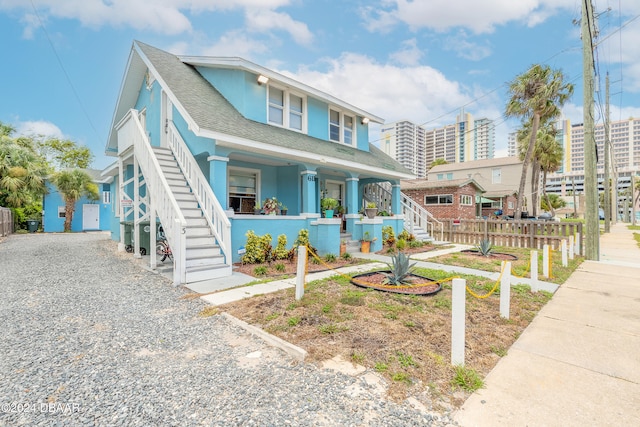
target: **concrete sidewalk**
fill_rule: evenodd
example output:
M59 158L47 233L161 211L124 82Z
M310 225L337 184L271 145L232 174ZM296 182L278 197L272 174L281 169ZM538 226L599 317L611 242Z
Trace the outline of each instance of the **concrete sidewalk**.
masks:
M455 419L462 427L483 426L620 426L640 425L640 251L630 232L623 223L612 227L611 233L601 236L600 243L601 262L585 261L562 286L486 378L485 387L472 395L455 415Z

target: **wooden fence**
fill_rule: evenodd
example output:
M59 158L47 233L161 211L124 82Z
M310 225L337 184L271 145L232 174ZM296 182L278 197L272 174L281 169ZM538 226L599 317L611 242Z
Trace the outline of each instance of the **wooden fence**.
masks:
M567 239L572 235L578 244L579 254L583 254L583 242L584 236L582 223L567 223L551 221L512 220L452 219L443 221L444 229L444 239L453 243L468 244L474 245L488 239L494 245L512 247L521 247L542 249L543 245L548 244L555 250L561 248L561 241Z
M0 237L7 236L13 232L13 219L11 210L7 208L0 207Z

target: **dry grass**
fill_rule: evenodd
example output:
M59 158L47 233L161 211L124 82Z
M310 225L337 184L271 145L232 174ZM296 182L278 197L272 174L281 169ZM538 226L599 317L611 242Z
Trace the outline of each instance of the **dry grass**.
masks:
M399 400L411 395L425 394L426 389L436 407L458 407L470 392L460 392L462 387L454 383L460 376L450 364L451 328L451 292L450 281L444 282L442 291L434 296L409 296L364 289L352 285L346 278L336 277L307 284L304 299L295 302L293 289L254 297L219 307L224 311L307 350L309 362L320 362L338 355L377 371L388 380L390 397ZM491 370L551 296L546 292L531 293L528 287L518 286L513 288L510 321L499 317L499 297L497 293L483 300L467 296L466 369L479 372L481 379ZM475 276L464 276L468 285L478 293L484 293L495 285L491 280ZM419 269L418 273L437 280L445 279L448 274L442 271Z

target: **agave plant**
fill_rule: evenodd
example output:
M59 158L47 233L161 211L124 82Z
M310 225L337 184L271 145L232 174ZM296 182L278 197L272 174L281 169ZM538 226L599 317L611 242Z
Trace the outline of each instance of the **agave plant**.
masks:
M484 256L489 256L491 253L493 248L491 243L490 240L486 239L484 240L483 240L476 246L476 250Z
M391 273L386 273L387 277L384 281L384 284L399 285L407 283L406 279L408 275L412 273L415 268L416 263L410 264L410 260L408 256L401 252L396 253L398 254L392 256L392 264L388 264Z

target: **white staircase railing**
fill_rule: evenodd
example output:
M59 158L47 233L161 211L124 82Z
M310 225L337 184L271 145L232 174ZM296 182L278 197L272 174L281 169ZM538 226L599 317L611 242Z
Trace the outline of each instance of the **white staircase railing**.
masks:
M134 155L145 179L148 195L155 210L163 225L164 230L172 250L174 261L174 284L186 283L186 221L163 173L140 121L136 110L130 109L125 120L122 121L122 128L128 127L127 134L133 139Z
M432 214L404 193L400 192L402 213L405 217L404 227L412 234L419 228L427 232L432 236L436 236L436 225L440 233L440 241L443 241L444 228L443 223L435 218ZM364 192L365 198L367 200L375 202L379 209L384 210L388 212L392 212L391 203L392 198L391 185L389 182L383 182L367 185Z
M407 228L409 232L413 233L414 228L420 228L426 231L432 236L436 235L435 227L437 224L440 234L440 241L443 241L444 229L443 223L437 219L429 212L404 193L401 193L401 205L403 213L405 217L405 228Z
M232 261L231 244L231 225L226 213L215 196L207 179L202 172L194 157L173 123L169 121L167 130L169 145L174 154L181 169L191 188L218 243L225 258L225 262L230 266Z

